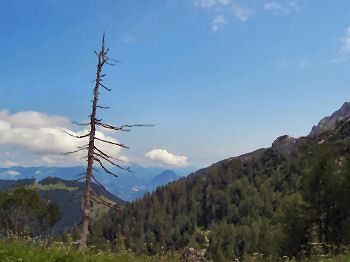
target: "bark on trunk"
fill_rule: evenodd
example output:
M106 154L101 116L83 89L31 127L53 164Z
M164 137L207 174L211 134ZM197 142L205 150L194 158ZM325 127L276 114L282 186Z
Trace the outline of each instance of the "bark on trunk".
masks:
M91 198L90 194L91 190L91 182L93 166L94 158L94 148L96 125L96 112L99 92L98 92L100 80L100 75L103 64L104 46L102 46L102 50L98 56L98 62L97 71L96 84L94 90L94 96L92 108L92 112L90 116L90 131L89 142L87 166L86 175L85 189L84 198L83 208L82 223L82 228L80 240L80 249L84 251L87 247L88 229L89 222L90 218Z

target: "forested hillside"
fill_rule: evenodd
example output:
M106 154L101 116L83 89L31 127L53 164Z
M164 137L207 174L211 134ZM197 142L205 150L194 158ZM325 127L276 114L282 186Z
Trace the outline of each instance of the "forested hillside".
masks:
M201 170L166 186L158 188L152 195L148 193L142 198L126 205L123 210L112 213L101 221L95 223L95 229L100 229L104 237L118 245L124 245L138 253L155 254L164 249L179 250L185 247L193 247L199 250L206 250L206 257L215 261L225 261L257 252L269 256L298 256L311 254L318 248L325 252L337 252L350 241L350 218L349 214L350 192L350 119L338 123L335 129L327 131L318 135L292 139L286 136L277 139L272 148L259 150L251 154L228 159Z
M57 203L62 216L55 226L45 234L51 234L51 232L60 233L65 229L69 229L79 224L81 220L82 212L81 208L82 204L81 195L83 194L84 184L79 182L69 180L65 180L55 177L48 177L36 183L32 179L14 180L0 180L0 189L5 190L18 185L21 185L37 189L42 199L45 199L53 203ZM118 206L127 203L110 193L102 187L93 183L92 188L94 192L107 201ZM96 203L92 209L92 213L95 218L99 217L109 210L108 208L101 204Z

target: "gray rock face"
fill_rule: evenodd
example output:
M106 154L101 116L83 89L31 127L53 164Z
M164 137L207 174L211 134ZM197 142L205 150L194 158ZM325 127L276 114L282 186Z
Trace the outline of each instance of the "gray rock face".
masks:
M298 140L294 138L287 135L285 135L277 138L273 143L271 149L275 152L284 156L287 156L293 152L296 146L297 141Z
M310 136L315 136L320 134L328 130L334 130L337 126L340 121L350 120L350 102L345 102L340 109L336 111L330 116L324 117L318 124L318 125L313 127L309 135ZM271 150L276 153L285 156L289 155L305 141L305 137L295 138L286 135L278 137L272 144Z
M345 102L341 108L333 113L331 116L324 117L318 124L318 125L313 127L309 135L310 136L318 135L319 134L325 131L334 129L339 121L341 121L349 117L350 117L350 102Z

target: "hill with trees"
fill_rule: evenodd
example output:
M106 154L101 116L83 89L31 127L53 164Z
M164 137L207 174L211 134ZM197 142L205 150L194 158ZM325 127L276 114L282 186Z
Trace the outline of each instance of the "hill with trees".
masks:
M112 212L100 221L95 222L95 234L100 234L113 243L130 248L136 253L152 255L164 250L180 250L186 247L193 247L204 252L206 257L215 261L227 261L258 253L272 257L312 255L316 252L333 253L341 252L350 241L350 118L342 118L335 126L319 134L303 137L297 139L286 136L278 137L271 148L257 150L253 153L227 159L200 170L186 177L162 187L158 187L153 194L146 193L144 197L126 205L121 211Z
M36 183L34 180L29 179L17 180L0 180L0 189L4 191L5 189L16 188L17 185L22 185L29 189L37 189L41 199L57 204L62 216L60 220L53 226L51 230L46 232L47 235L53 232L56 234L62 233L64 229L69 229L77 225L81 222L82 208L81 210L82 200L78 197L82 195L84 188L84 184L82 183L70 180L65 180L55 177L48 177ZM92 188L99 196L112 204L117 206L124 205L126 202L115 196L109 192L103 187L94 183L93 182ZM92 215L95 219L101 216L110 209L100 204L96 203L92 208Z

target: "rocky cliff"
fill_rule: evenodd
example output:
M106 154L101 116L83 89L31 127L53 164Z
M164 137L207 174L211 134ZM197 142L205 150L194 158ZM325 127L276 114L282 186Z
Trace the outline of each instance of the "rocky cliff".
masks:
M327 116L320 120L320 121L317 126L313 126L313 127L309 135L310 136L318 135L319 134L325 131L334 129L339 121L341 121L349 117L350 117L350 102L345 102L341 108L333 113L331 116Z

